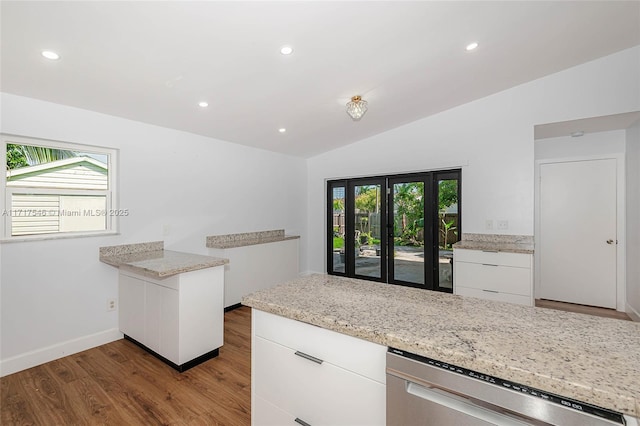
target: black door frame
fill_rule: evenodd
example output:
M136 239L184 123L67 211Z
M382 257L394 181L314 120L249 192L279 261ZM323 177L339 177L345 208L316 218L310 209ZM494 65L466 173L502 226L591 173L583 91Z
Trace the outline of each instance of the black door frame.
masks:
M438 184L440 180L454 179L458 180L458 241L462 227L461 212L462 201L461 197L462 177L461 169L448 170L336 180L327 180L327 274L338 275L399 285L452 293L452 289L439 286L439 233L440 225L438 221ZM424 227L425 237L424 254L425 258L424 273L424 284L414 283L393 279L394 266L393 253L388 253L393 236L393 186L394 182L424 182ZM354 188L362 185L381 185L380 208L380 260L381 278L355 274L355 205ZM333 188L345 187L345 239L344 243L345 259L345 272L334 272L333 257Z
M387 212L388 247L389 255L387 258L388 268L388 273L387 282L392 284L420 288L433 289L434 276L433 267L429 267L427 260L433 256L433 246L425 243L432 240L433 227L425 225L432 223L432 197L433 199L431 179L428 172L403 175L392 176L387 179L388 185L388 204L389 208ZM412 183L415 182L421 182L424 186L424 204L423 202L424 236L425 244L423 248L424 261L423 274L423 284L395 279L395 258L391 243L395 237L394 232L395 217L393 209L394 203L394 185L397 183Z
M333 225L333 217L334 213L333 208L333 193L335 188L344 188L344 193L345 199L344 203L345 225L345 238L348 231L346 224L346 214L347 210L346 206L348 197L347 190L347 180L336 180L327 182L327 232L327 273L332 275L347 276L347 263L346 256L347 252L346 247L344 247L345 255L345 271L343 272L335 271L333 245L334 232Z
M387 262L385 261L387 252L387 238L385 230L386 215L385 213L387 209L385 192L387 185L386 178L382 177L374 177L372 178L358 178L347 180L346 205L345 211L346 217L345 248L346 250L346 261L345 268L347 276L367 280L382 282L387 282ZM355 265L355 252L356 248L355 241L355 186L380 185L380 270L380 277L374 277L356 274Z
M437 204L439 199L439 181L444 180L458 180L457 191L458 224L457 222L458 234L457 242L461 239L462 221L462 199L461 195L462 187L462 170L446 170L444 171L435 171L432 175L432 186L434 201ZM452 288L440 287L439 282L439 240L440 236L439 232L440 228L437 206L434 210L435 216L432 222L432 234L433 252L434 286L433 290L444 292L453 293L453 258L450 259L452 278Z

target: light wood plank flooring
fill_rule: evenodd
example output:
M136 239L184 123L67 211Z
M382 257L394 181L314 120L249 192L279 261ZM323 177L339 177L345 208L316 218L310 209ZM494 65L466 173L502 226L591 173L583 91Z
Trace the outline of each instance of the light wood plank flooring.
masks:
M540 299L536 299L535 304L536 307L540 307L560 310L604 317L631 321L631 318L626 313L617 311L613 309L609 309L589 306L569 303Z
M225 314L225 342L218 357L180 374L130 342L121 340L41 365L0 379L0 422L3 426L16 425L224 425L250 425L250 344L251 312L249 308L243 307ZM536 306L558 309L622 319L629 319L625 314L611 310L536 299Z
M120 340L1 378L0 422L3 426L18 425L250 425L250 334L251 312L249 308L243 307L225 314L225 343L217 357L180 374L130 342Z

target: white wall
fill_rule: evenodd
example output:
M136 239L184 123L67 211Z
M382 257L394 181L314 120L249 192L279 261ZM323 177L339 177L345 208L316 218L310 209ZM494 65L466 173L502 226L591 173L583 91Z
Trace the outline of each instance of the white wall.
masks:
M625 151L625 138L626 133L624 129L619 130L591 133L587 133L581 137L574 137L568 136L535 140L535 160L550 159L557 159L577 157L595 157L603 155L616 154L623 154Z
M13 95L1 94L1 132L27 136L110 147L119 149L120 207L130 210L130 216L121 219L119 236L66 239L2 244L0 300L2 304L0 317L2 374L6 374L30 360L43 361L117 337L117 313L106 311L107 298L117 298L117 269L98 262L98 248L102 246L160 240L164 240L167 249L206 254L205 237L209 235L284 228L287 233L306 236L306 160L268 152L182 132ZM306 255L302 249L300 270L306 270ZM168 225L170 233L163 237L163 225Z
M626 274L627 278L627 311L636 321L640 321L640 121L626 131L626 171L627 175L626 184L627 196L626 194L627 254L627 270Z
M320 272L325 271L325 180L330 178L416 171L462 166L462 232L486 232L484 226L486 219L509 220L509 229L503 233L533 235L534 221L534 125L640 110L640 47L636 47L534 81L403 126L336 150L311 158L308 163L308 200L309 206L308 241L309 269Z

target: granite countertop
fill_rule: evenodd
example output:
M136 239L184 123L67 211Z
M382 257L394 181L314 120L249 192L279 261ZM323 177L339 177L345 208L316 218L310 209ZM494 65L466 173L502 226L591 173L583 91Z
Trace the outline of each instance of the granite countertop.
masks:
M497 252L502 252L521 253L530 254L534 252L532 245L528 244L509 243L489 242L461 241L453 245L453 249L464 249Z
M534 253L534 242L532 236L512 235L484 234L463 234L462 239L453 245L453 249L464 249L497 252L505 252L530 254Z
M286 236L282 228L281 230L276 230L252 232L245 233L208 236L206 240L206 247L208 248L227 249L262 244L284 241L301 238L298 236Z
M160 279L187 272L223 265L229 263L228 259L174 251L164 250L162 242L153 242L100 248L100 261L107 264L153 278Z
M245 296L241 303L257 309L460 366L550 392L634 416L640 417L640 323L484 300L380 283L326 275L311 275Z

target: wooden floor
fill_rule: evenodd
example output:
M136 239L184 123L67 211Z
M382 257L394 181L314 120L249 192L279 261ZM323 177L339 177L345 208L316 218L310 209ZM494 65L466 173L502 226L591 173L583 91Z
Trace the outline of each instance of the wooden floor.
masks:
M561 310L566 311L586 314L610 318L632 321L631 319L626 313L617 311L613 309L609 309L589 306L541 299L536 299L535 304L536 307L540 307Z
M20 425L241 425L250 425L250 333L251 313L249 308L244 307L225 313L225 342L218 357L180 374L130 342L121 340L41 365L0 379L0 422L3 426ZM536 306L570 311L621 319L629 319L625 314L611 310L536 299Z
M225 314L225 341L219 356L180 374L127 340L120 340L1 378L0 422L3 426L20 425L241 425L250 425L250 308L242 307Z

